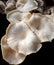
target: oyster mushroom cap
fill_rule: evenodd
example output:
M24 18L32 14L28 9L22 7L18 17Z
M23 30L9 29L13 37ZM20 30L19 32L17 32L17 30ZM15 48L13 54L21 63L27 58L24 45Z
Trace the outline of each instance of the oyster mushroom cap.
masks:
M1 47L2 51L3 59L9 63L10 64L18 64L22 63L25 59L26 56L17 52L16 52L10 48L8 44L7 43L6 35L2 38L1 43Z
M8 31L6 35L7 35L7 43L11 49L12 48L14 50L19 52L20 53L24 54L25 55L29 55L29 54L37 52L42 46L40 43L41 42L37 36L37 35L34 34L28 27L24 22L19 22L21 23L17 23L11 26L11 28L9 27L10 28L6 30ZM29 41L28 42L28 40L29 40Z
M19 46L19 53L21 53L27 55L32 54L30 53L35 53L40 50L40 49L42 46L42 44L40 44L40 41L36 35L33 35L31 31L28 32L30 33L28 33L26 38L24 40L20 41ZM29 41L28 42L28 40L29 40Z
M27 0L26 3L16 8L19 10L23 12L27 12L38 8L38 3L34 0Z
M42 42L49 41L51 41L54 37L54 25L53 21L54 21L51 17L50 19L51 16L39 14L33 14L30 18L26 23L28 24L26 25L29 25L32 31L37 34L37 35Z
M28 14L29 16L32 15L28 12L24 13L19 11L20 10L14 10L10 12L7 14L7 20L10 22L14 22L14 23L18 22L16 23L21 22L21 20L25 19Z

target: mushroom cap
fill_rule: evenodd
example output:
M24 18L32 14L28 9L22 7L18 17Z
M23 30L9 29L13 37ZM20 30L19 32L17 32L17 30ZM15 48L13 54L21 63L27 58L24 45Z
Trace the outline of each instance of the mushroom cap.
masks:
M9 63L10 64L18 64L22 63L25 59L26 56L17 52L16 52L10 48L8 44L7 45L7 40L6 35L4 36L3 37L1 41L1 47L2 51L3 59Z
M43 15L38 13L38 14L33 13L29 20L27 21L25 21L29 27L30 27L33 32L35 32L36 35L37 33L37 35L42 42L49 41L51 41L54 37L54 21L53 23L54 19L51 17L54 15L48 15L50 16L46 15Z
M7 14L7 20L10 22L16 23L20 22L24 19L25 19L28 14L31 15L29 12L24 13L19 11L20 10L14 10L10 12Z
M6 33L7 39L7 43L11 49L12 48L14 50L19 52L20 53L24 54L25 55L29 55L29 54L37 52L42 46L40 43L41 42L37 36L37 35L34 34L28 27L24 22L19 22L21 23L16 23L11 26L7 29L7 35ZM29 41L28 42L28 40L29 40Z
M20 1L20 5L18 5L19 3L16 4L16 6L18 10L22 11L22 12L27 12L38 8L37 6L38 6L38 3L35 0L24 0L24 1L22 0L23 2ZM24 3L24 1L27 1ZM17 7L17 5L19 6Z

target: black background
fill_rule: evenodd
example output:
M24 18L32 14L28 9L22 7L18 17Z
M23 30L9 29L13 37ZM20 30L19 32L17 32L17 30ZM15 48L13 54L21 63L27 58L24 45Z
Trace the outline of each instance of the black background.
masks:
M54 40L51 41L53 42L46 42L42 43L43 46L42 47L39 52L38 52L34 54L32 54L26 57L25 61L21 64L19 65L54 65ZM9 23L6 19L6 15L4 14L0 14L0 41L2 37L6 32L6 29L9 24ZM1 46L0 48L0 65L9 65L7 62L2 59ZM47 3L50 5L53 3L50 2L51 0L47 0L50 1ZM49 2L51 3L51 4L49 4Z

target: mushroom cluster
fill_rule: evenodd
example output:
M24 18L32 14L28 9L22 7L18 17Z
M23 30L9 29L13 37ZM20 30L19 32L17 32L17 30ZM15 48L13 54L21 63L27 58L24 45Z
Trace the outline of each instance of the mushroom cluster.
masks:
M45 2L44 4L44 0L8 0L5 5L1 0L0 3L0 12L4 12L3 11L5 12L7 16L6 16L8 21L10 22L9 26L7 27L6 34L2 37L1 42L1 47L3 58L3 59L9 63L10 64L19 64L23 62L25 60L26 56L32 54L30 53L35 53L39 51L40 50L42 46L41 42L50 41L54 38L54 7L51 7L45 11L43 12L43 11L42 7L43 9ZM42 13L46 13L47 10L47 12L48 13L49 9L51 12L50 16L49 14L47 14L45 14L45 15ZM35 13L34 10L37 11L39 11L39 13Z

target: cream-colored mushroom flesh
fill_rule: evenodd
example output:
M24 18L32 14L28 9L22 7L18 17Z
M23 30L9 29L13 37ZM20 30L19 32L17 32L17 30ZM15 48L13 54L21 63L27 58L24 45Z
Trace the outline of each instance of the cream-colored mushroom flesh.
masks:
M29 21L25 22L28 24L26 25L29 25L33 32L34 31L35 32L42 42L49 41L51 41L54 37L54 26L53 19L50 18L51 16L50 17L46 15L37 14L33 14L30 18Z
M26 0L26 2L24 4L21 3L20 6L18 5L19 7L16 8L19 9L20 11L22 11L22 12L27 12L39 8L37 6L38 6L38 3L35 0ZM17 3L18 4L18 3ZM17 6L17 5L16 6Z
M23 62L25 58L25 55L19 53L11 49L7 43L7 39L5 35L4 37L3 37L1 42L2 42L1 46L3 58L5 60L10 64L19 64Z
M7 19L10 23L14 22L12 23L16 23L20 22L26 18L28 17L25 17L29 15L30 16L32 15L28 12L26 12L24 13L17 10L14 10L10 12L7 14Z
M21 21L23 14L23 13L16 10L12 11L7 14L7 20L10 22L17 22Z
M34 35L34 34L24 22L19 22L21 23L17 23L11 26L11 28L6 31L8 31L7 34L7 43L10 47L11 48L16 51L18 51L18 52L23 54L26 55L37 52L41 47L42 45L41 46L40 41L38 37L36 36L38 35ZM29 40L29 41L28 42L28 40Z

